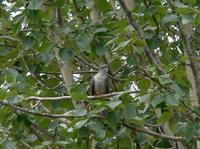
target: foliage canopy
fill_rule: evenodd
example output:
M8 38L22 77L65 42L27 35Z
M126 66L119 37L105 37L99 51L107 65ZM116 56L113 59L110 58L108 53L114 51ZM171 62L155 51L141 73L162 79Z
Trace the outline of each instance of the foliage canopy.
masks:
M126 149L141 148L145 149L156 148L167 148L182 145L186 148L196 148L200 133L199 115L200 84L199 73L199 40L200 33L199 28L200 22L199 13L200 1L192 0L175 1L167 0L135 0L133 9L122 0L41 0L0 0L0 143L2 149L27 148L62 148L83 149L96 147L102 149L111 149L115 148ZM94 97L89 94L90 79L101 63L107 63L110 69L109 73L111 94Z

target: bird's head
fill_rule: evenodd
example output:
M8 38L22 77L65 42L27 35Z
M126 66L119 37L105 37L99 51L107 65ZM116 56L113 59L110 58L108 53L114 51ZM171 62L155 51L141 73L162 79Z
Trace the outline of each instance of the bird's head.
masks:
M107 73L109 69L108 65L104 64L100 66L98 70L98 72L103 73Z

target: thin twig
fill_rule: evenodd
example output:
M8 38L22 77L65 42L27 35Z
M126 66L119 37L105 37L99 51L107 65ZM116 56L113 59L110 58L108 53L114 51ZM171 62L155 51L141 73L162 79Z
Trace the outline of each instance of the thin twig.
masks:
M50 114L38 112L33 111L20 107L6 102L0 101L0 105L1 103L2 105L7 106L16 110L18 110L24 113L26 113L39 116L51 118L57 118L55 119L60 118L70 118L74 116L68 116L60 114Z
M192 49L190 45L189 38L186 33L184 29L184 27L180 20L179 19L178 24L179 29L182 39L183 39L183 43L185 48L185 52L188 59L190 63L190 66L192 71L194 82L195 87L197 91L198 103L200 106L200 82L198 69L197 65L194 60L193 58L193 56L194 58ZM168 3L173 13L177 15L180 19L180 15L177 13L172 0L167 0Z
M20 141L23 145L25 147L28 149L33 149L31 145L28 144L28 143L21 139Z
M114 72L113 73L112 75L114 76L120 72L120 71L124 69L124 67L128 66L127 65L127 64L123 66L122 66Z
M125 3L124 0L119 0L119 2L126 15L126 18L127 16L129 22L133 27L135 30L137 34L138 38L142 39L145 43L144 49L145 53L147 56L151 64L156 65L157 67L158 72L161 74L165 74L165 72L161 66L160 60L159 59L154 57L154 55L150 49L149 48L142 34L141 30L139 26L132 16L131 12L130 12Z
M13 41L18 42L21 40L5 35L1 35L3 36L0 36L0 39L4 39Z
M93 71L87 70L89 71L84 70L86 71L73 71L73 74L82 74L93 73L97 73L97 71ZM54 72L42 71L38 71L39 75L41 73L52 75L61 75L61 72ZM28 72L30 71L28 71L16 66L13 67L19 71Z
M98 70L98 69L86 61L80 57L79 56L75 56L76 58L80 60L91 68L95 69L93 70ZM118 79L114 77L112 76L114 75L108 74L108 77L112 79L113 80L120 82L123 82L127 80L125 79Z
M144 68L140 67L141 70L142 68L142 70L146 76L154 82L158 84L158 85L164 89L165 89L171 93L174 92L169 88L160 83L160 81L158 81L151 76Z
M93 70L99 70L90 63L85 60L79 56L75 56L75 58L76 58L84 63L91 68L95 69Z
M77 12L79 18L81 19L82 23L85 23L85 21L83 17L81 16L79 6L78 8L77 1L75 0L73 0L74 5Z
M30 107L33 109L39 105L41 101L42 100L38 100L35 104Z
M133 130L138 132L142 132L149 135L157 137L166 139L176 141L181 141L185 140L185 138L176 136L171 136L158 133L145 128L134 127L124 123L120 124L122 125ZM199 140L200 140L200 137L199 136L195 136L192 138Z

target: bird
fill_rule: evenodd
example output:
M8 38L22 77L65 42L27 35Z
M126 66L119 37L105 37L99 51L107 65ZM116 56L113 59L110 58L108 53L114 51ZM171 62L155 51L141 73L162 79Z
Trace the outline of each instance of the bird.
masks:
M93 96L97 95L108 94L109 92L108 77L108 72L109 68L108 65L104 64L100 66L97 73L92 77L91 82L91 93Z

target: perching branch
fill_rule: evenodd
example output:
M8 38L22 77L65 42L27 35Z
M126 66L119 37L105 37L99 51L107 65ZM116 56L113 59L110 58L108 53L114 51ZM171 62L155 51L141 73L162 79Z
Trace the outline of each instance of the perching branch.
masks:
M45 101L58 101L65 100L65 101L69 99L73 99L71 98L73 97L69 96L53 97L43 97L32 96L28 97L28 100L33 100L31 101L37 100L35 101L39 100L40 102ZM88 96L87 99L99 99L106 98L118 95L125 94L139 93L141 91L125 91L123 92L115 92L107 94L100 95L96 96Z
M6 102L0 101L0 104L7 106L16 110L18 110L24 113L26 113L39 116L53 118L70 118L74 116L68 116L60 114L52 114L37 112L26 109L12 104ZM100 99L114 96L119 95L127 95L133 93L139 93L139 91L126 91L122 92L115 92L107 94L100 95L98 96L88 96L88 99ZM29 100L39 100L40 102L45 101L58 101L62 100L71 99L73 98L70 96L54 97L38 97L32 96L27 99Z

